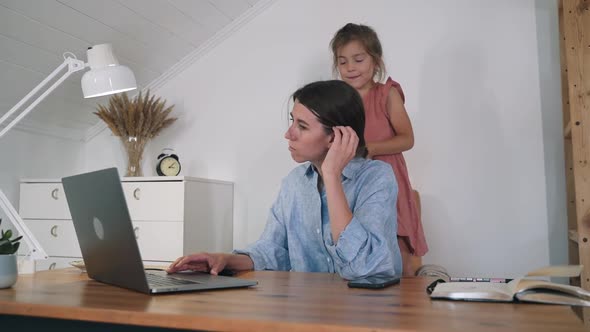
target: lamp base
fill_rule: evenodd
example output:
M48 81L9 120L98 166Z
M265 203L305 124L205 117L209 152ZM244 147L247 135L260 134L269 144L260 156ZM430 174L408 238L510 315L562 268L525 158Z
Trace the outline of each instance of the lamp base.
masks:
M18 274L31 274L35 273L36 269L36 261L26 257L18 257L17 260L17 266Z

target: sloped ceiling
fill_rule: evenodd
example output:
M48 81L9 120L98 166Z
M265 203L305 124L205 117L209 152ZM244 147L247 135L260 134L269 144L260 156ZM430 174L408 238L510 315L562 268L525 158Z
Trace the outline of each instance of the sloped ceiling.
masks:
M86 61L86 50L89 46L105 43L111 43L120 63L131 68L136 77L139 88L153 88L170 78L186 63L194 60L269 5L270 0L40 0L0 0L0 116L7 112L48 75L63 62L63 54L70 51L79 59ZM18 124L17 129L77 140L87 140L103 127L97 117L92 113L98 103L105 103L109 97L83 99L80 82L83 71L73 74Z

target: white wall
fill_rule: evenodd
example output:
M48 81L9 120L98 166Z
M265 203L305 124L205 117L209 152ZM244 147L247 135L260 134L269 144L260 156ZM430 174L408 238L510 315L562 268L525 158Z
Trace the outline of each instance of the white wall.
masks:
M557 164L546 164L549 158L564 160L548 154L561 150L555 134L561 125L544 116L550 108L541 95L539 54L556 45L537 42L537 23L553 30L552 23L535 18L540 10L532 0L471 1L464 0L430 1L297 1L280 0L156 92L176 105L176 115L181 119L149 145L145 162L145 175L152 175L155 158L162 147L174 147L182 160L184 175L235 181L234 246L242 247L258 238L281 180L293 166L283 135L286 128L289 94L304 83L332 77L328 43L335 31L347 22L365 23L374 27L381 37L389 72L406 89L406 105L415 129L416 146L406 154L413 183L422 194L423 220L430 249L424 261L445 266L454 275L514 276L549 263L549 228L559 227L555 220L549 225L548 217L563 217L561 184L553 185L546 181L564 176ZM117 139L104 132L87 145L86 160L89 169L124 164L122 150ZM542 74L543 79L560 79L553 71ZM543 63L555 66L555 59L544 58ZM546 84L542 88L553 91L557 85ZM558 190L550 195L547 188Z

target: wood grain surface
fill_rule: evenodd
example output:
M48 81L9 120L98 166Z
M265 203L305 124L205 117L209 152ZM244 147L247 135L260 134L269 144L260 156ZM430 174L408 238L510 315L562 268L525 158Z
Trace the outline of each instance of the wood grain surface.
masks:
M171 328L223 331L461 331L585 331L583 324L567 306L527 304L432 301L424 290L433 279L419 277L403 278L400 284L383 290L350 289L338 275L321 273L272 272L271 271L241 273L240 278L258 280L258 286L244 289L222 290L151 296L107 285L88 279L87 275L73 268L40 272L27 276L21 275L13 288L0 290L0 314L29 316Z

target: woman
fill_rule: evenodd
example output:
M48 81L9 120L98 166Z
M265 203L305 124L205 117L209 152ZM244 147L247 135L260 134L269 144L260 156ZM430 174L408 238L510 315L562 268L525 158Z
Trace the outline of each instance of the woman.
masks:
M201 253L180 257L168 269L169 273L189 270L210 272L215 275L225 269L235 271L258 270L273 270L339 273L344 279L358 279L374 275L389 276L401 274L401 257L396 238L397 225L395 204L397 197L397 185L391 167L384 162L365 159L367 152L363 136L365 124L363 102L356 90L344 82L335 80L310 83L293 93L292 123L285 134L292 159L303 164L297 167L284 179L278 196L271 209L265 229L259 240L244 250L235 250L232 254L218 253Z

